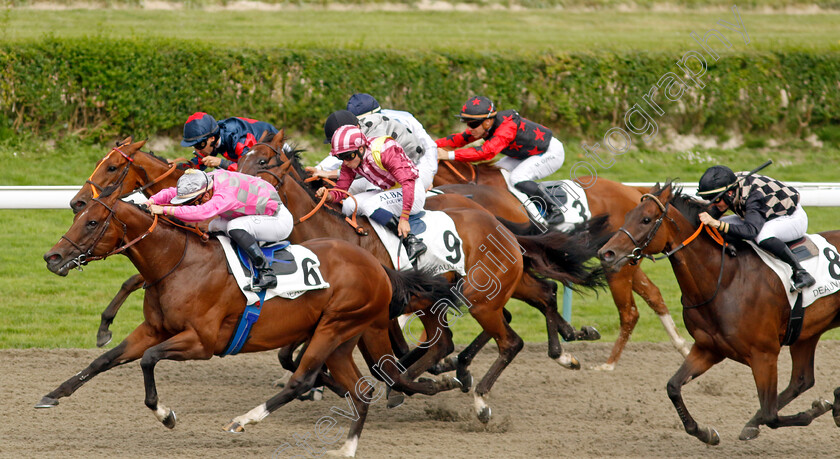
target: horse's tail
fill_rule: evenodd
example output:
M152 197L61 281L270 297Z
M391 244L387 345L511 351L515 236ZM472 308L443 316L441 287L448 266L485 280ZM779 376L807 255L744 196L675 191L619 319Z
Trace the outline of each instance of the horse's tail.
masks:
M597 216L585 222L577 224L569 234L552 229L535 235L516 235L517 240L524 250L523 259L526 269L535 274L556 280L573 289L577 286L593 290L606 286L606 281L603 270L598 263L589 263L596 255L598 250L612 234L608 231L608 218L604 216Z
M393 291L389 311L390 319L402 315L412 298L417 298L433 302L444 298L450 301L450 304L457 304L457 298L453 289L453 284L442 275L432 275L430 271L413 269L398 271L383 266L389 278Z

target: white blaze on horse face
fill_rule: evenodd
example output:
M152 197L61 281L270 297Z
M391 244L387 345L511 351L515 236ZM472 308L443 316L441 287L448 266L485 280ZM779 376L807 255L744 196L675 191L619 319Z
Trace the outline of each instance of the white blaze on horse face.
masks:
M237 423L242 426L249 424L255 424L259 422L263 419L270 414L266 408L266 404L264 403L253 409L247 413L241 416L234 418L233 423Z
M327 451L327 455L335 457L355 457L355 453L358 445L358 436L354 436L347 439L341 449L335 450Z

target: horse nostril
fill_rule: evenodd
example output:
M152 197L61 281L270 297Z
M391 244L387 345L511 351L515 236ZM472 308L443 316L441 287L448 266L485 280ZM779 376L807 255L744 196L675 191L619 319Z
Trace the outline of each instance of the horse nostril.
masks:
M48 263L53 263L59 261L60 257L58 254L54 253L48 253L43 256L44 260Z
M609 250L606 251L601 253L600 258L604 261L608 261L606 262L612 261L615 255L613 251Z

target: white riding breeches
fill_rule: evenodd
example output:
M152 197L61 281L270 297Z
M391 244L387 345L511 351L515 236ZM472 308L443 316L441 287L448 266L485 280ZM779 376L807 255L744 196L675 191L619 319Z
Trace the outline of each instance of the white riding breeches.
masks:
M272 242L287 239L293 228L294 219L289 211L285 206L281 206L275 215L251 215L239 217L229 220L222 218L216 218L209 223L209 231L222 231L226 234L235 229L240 229L245 231L254 236L255 240Z
M356 202L358 202L359 210L360 215L369 216L376 210L380 208L386 210L395 216L399 217L402 212L403 204L403 190L399 188L384 191L378 190L365 192L355 195L356 201L349 197L345 199L342 210L345 215L350 216L356 208ZM425 188L420 180L415 180L415 189L413 205L409 214L414 214L422 211L425 203Z
M807 230L808 224L808 217L801 205L797 205L796 209L793 214L774 218L765 222L755 239L756 244L769 238L774 237L784 242L791 242L804 236ZM732 223L732 222L739 223L743 220L737 215L729 215L721 218L721 221Z
M524 181L535 181L544 178L558 170L564 164L565 154L563 144L557 139L552 137L546 152L539 155L535 155L524 159L518 159L511 157L505 157L496 162L497 166L510 172L510 179L512 184L516 184Z

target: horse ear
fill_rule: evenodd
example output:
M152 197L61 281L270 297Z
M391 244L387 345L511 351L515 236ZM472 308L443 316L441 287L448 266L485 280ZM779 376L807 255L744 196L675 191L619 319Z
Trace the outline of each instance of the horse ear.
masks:
M281 146L284 142L285 138L285 134L284 129L280 129L278 133L273 137L271 143L273 146L277 147Z
M119 141L117 141L117 147L121 147L129 144L133 141L132 136L129 136L124 139L125 140Z
M658 194L660 201L665 202L670 201L673 195L673 182L668 182L664 186L659 194Z
M649 194L654 194L654 195L659 192L660 192L661 188L661 184L658 182L649 190Z
M126 150L132 152L137 151L145 145L146 141L147 140L142 140L127 146Z

